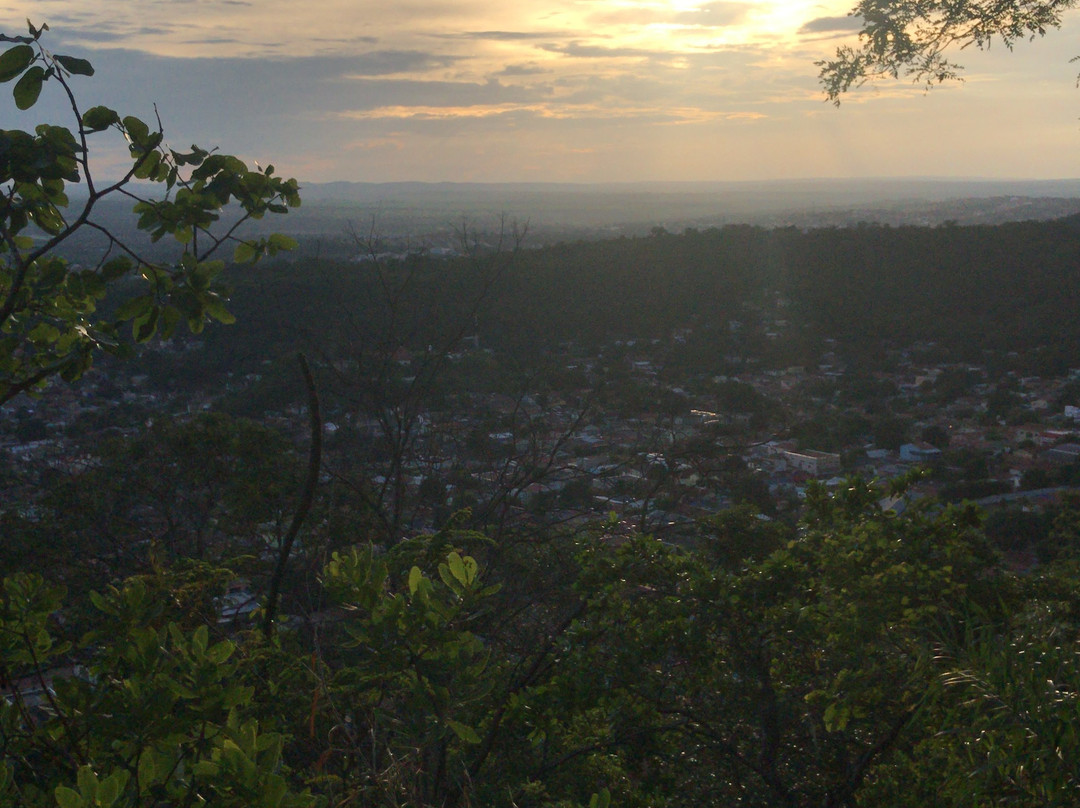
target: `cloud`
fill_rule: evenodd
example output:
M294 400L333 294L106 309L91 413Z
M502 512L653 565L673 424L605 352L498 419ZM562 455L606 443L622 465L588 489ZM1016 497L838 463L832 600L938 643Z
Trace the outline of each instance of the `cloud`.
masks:
M341 117L356 120L437 120L467 118L492 118L514 113L527 112L537 113L542 116L545 108L541 105L498 104L496 105L471 105L465 106L433 105L429 106L417 105L391 105L365 110L354 110L341 113Z
M812 19L799 28L798 33L802 35L809 34L859 31L863 25L863 18L859 16L849 16L831 16Z
M634 27L653 25L670 25L700 28L711 28L726 27L744 23L754 9L754 4L749 2L716 0L689 10L677 11L651 6L609 7L593 13L590 18L595 23L607 25L624 25Z
M388 137L383 137L379 138L370 138L351 141L344 143L341 148L347 151L363 151L367 152L378 151L388 151L397 152L401 151L405 148L404 144L400 138Z
M235 37L200 37L183 40L179 40L180 44L199 45L213 45L217 44L238 45L243 42Z
M93 29L83 29L73 34L66 35L63 40L76 44L99 44L120 43L129 39L133 36L166 36L174 33L173 29L155 26L143 26L134 28L99 26Z
M644 105L651 106L680 103L678 96L685 91L675 82L665 81L653 76L643 76L623 74L614 74L609 76L591 75L565 78L556 84L559 89L559 99L563 104L597 106L609 106L619 114L628 107Z
M567 44L555 44L551 43L540 46L542 50L578 58L635 58L665 56L671 55L660 51L628 47L610 47L581 44L578 40Z
M385 128L394 132L408 132L433 137L470 130L492 135L526 129L533 131L540 126L571 131L584 127L607 129L623 127L631 124L639 127L681 125L726 120L728 115L704 112L692 107L682 108L639 106L616 108L601 104L593 105L553 103L506 103L487 105L449 106L390 105L370 109L345 111L336 116L339 121ZM746 120L766 117L753 113L734 113L731 120ZM370 142L380 142L377 137Z
M372 110L389 107L399 108L486 107L508 104L532 104L545 101L551 96L551 87L527 87L502 83L494 79L483 82L476 82L370 78L366 79L353 79L340 97L340 106L349 112L332 113L333 116L357 117Z
M670 13L653 7L634 6L628 7L602 7L594 12L588 17L588 23L597 29L608 26L626 26L637 27L661 23L670 20Z
M432 69L446 67L455 63L461 57L413 50L384 50L366 53L343 61L349 64L346 77L351 78L421 72Z
M354 36L352 37L312 37L310 41L314 42L338 45L374 44L379 41L378 37L372 36Z
M534 62L508 65L492 75L506 77L521 77L535 75L551 74L553 71L542 67Z
M153 117L155 104L160 110L170 143L220 145L225 151L248 150L262 157L283 150L335 153L340 142L363 136L344 123L332 124L335 114L342 109L373 108L395 103L409 105L463 105L526 100L543 96L493 82L469 84L426 82L401 77L412 69L452 63L451 57L419 51L375 51L356 57L327 56L269 59L231 59L156 57L140 52L108 48L89 55L98 73L86 95L87 104L103 104L146 119Z
M680 12L672 16L671 21L680 24L701 27L726 27L744 22L753 7L751 3L737 2L712 2L704 5L692 11Z
M563 32L541 31L536 32L516 31L469 31L458 34L448 35L454 38L459 38L481 40L501 41L505 42L516 41L541 40L555 38L560 38L567 35Z

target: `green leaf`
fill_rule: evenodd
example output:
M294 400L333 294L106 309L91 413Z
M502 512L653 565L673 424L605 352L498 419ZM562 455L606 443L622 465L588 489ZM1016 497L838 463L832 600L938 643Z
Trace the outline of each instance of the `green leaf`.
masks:
M85 804L79 793L68 787L64 786L57 786L54 791L54 796L59 807L62 808L82 808Z
M470 744L478 744L482 741L474 729L466 725L448 718L446 723L461 740Z
M174 150L170 150L171 155L177 166L181 166L188 165L197 166L201 164L210 153L200 148L196 145L192 144L190 153L181 153Z
M95 106L85 111L82 116L82 124L84 128L90 131L100 131L120 122L119 114L113 109L103 106Z
M254 260L258 255L260 251L255 243L249 242L242 242L235 247L233 259L235 263L246 263Z
M58 209L54 206L50 204L42 204L36 206L32 209L30 218L36 225L49 234L56 234L64 227L64 221Z
M102 808L110 808L116 801L127 784L129 777L129 772L122 770L118 770L103 780L98 787L97 802Z
M146 793L152 785L157 782L159 775L159 768L157 765L155 757L152 751L147 750L140 756L138 764L138 779L141 792Z
M262 799L262 804L268 808L277 808L281 805L287 790L287 784L282 776L276 775L270 775L267 781Z
M595 793L590 797L589 808L609 808L611 801L610 793L608 789L604 788L599 793Z
M132 325L134 342L140 343L148 341L156 332L159 314L158 308L151 308L148 312L134 319Z
M24 44L20 44L4 52L0 57L0 83L10 81L21 73L30 65L34 58L34 52L31 46Z
M98 777L88 765L81 765L77 773L77 783L79 788L79 792L85 797L93 800L98 790Z
M410 594L415 594L420 585L423 576L419 566L413 566L410 571L408 579L408 586Z
M120 256L107 261L101 268L101 276L107 282L112 282L122 277L130 271L132 265L130 260L126 257Z
M158 167L161 161L160 154L154 151L150 151L145 153L139 161L136 169L133 175L138 179L149 179Z
M236 323L236 318L224 305L220 300L214 299L208 299L205 304L206 313L212 318L223 324L230 325Z
M476 579L479 567L475 559L470 556L466 556L462 559L465 576L465 583L470 586Z
M462 584L470 583L467 579L465 568L462 558L458 553L454 552L448 555L447 560L448 566L451 573L456 580Z
M55 343L60 337L60 331L54 326L46 322L41 322L34 327L28 334L28 339L34 343L40 344Z
M192 647L197 651L200 656L204 654L206 650L208 642L208 628L204 625L200 625L194 633L192 639Z
M147 141L149 137L149 128L146 123L133 116L125 116L122 121L125 130L134 145L139 146L143 146Z
M94 76L94 69L91 64L87 60L79 58L61 55L57 55L53 58L66 70L73 75Z
M222 641L212 646L207 650L206 657L208 661L218 665L223 664L233 653L235 647L230 641Z
M116 321L126 321L144 315L149 311L153 304L151 296L147 295L141 296L129 299L120 305L115 314Z
M45 76L45 70L39 66L33 66L24 73L13 89L13 96L17 107L21 110L27 110L35 104L40 94Z
M175 329L180 320L181 316L180 312L173 306L166 306L163 310L160 318L159 331L162 339L167 339L171 338L175 331Z
M459 585L452 575L448 566L444 563L440 563L438 566L438 573L444 584L454 592L459 592Z
M92 591L88 594L92 604L101 612L111 614L112 610L108 600L98 592Z
M827 731L832 732L843 731L846 727L851 714L850 707L837 702L834 702L827 707L823 716L823 722Z
M288 251L298 248L298 243L296 239L280 233L275 233L270 235L267 241L268 246L273 253L279 250Z

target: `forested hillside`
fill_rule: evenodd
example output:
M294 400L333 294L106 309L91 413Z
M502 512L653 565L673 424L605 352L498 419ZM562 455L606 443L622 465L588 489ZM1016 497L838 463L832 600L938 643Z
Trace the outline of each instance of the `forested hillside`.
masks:
M281 352L301 343L330 353L354 338L357 324L373 335L385 329L388 316L404 319L410 348L423 348L469 316L469 329L487 344L534 357L569 341L591 350L613 340L667 338L676 329L690 329L690 369L711 370L732 340L731 320L743 323L742 339L753 339L774 365L801 364L813 357L824 339L836 339L842 351L858 356L884 345L904 346L916 341L938 342L941 355L956 361L983 362L984 352L1033 354L1032 373L1063 374L1075 360L1069 348L1080 336L1076 256L1080 250L1080 227L1074 219L989 226L893 227L874 225L804 231L740 226L521 250L504 270L479 271L469 259L417 256L377 266L369 262L334 263L302 261L233 273L233 304L241 322L236 328L212 334L211 359L227 365L233 355ZM390 313L381 286L388 281L409 289ZM788 323L778 337L765 339L762 317ZM481 293L484 305L473 311Z

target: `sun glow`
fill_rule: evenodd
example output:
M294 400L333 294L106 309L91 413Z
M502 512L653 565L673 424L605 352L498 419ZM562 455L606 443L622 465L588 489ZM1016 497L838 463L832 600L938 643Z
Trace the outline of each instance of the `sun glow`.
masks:
M594 37L622 45L652 46L685 51L707 51L721 48L762 47L788 49L797 47L806 39L816 40L822 37L806 26L823 18L844 19L854 0L732 0L673 0L672 2L646 3L609 2L601 5L586 21L602 23L592 29ZM826 37L836 32L825 32Z

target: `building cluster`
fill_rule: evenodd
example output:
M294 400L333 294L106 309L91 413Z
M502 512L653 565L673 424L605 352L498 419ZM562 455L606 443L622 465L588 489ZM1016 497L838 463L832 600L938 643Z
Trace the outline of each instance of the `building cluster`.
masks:
M1062 378L1045 379L992 371L982 365L922 361L931 346L917 345L890 352L886 369L857 374L844 365L841 346L827 340L816 365L769 368L747 356L723 373L671 378L665 371L664 355L688 339L689 327L664 340L623 340L590 352L569 344L551 358L551 380L526 393L424 389L416 383L431 355L399 349L389 358L395 374L379 383L396 385L407 392L397 405L357 406L346 397L328 400L325 424L328 468L362 479L381 507L394 508L406 532L431 531L459 508L500 508L500 518L570 524L614 518L639 529L675 531L712 512L749 500L766 513L795 513L812 480L834 487L851 474L886 480L923 466L935 472L918 485L921 493L934 494L957 482L993 483L992 494L1072 483L1062 471L1080 462L1080 370ZM161 416L179 417L215 406L210 395L184 395L182 386L166 391L139 375L121 380L117 366L93 374L74 388L60 387L41 400L22 399L8 404L0 446L10 463L1 508L33 509L35 478L17 471L31 466L71 474L94 464L86 433L131 434ZM262 421L304 442L308 422L301 399L258 414ZM501 357L470 336L446 361L445 374L453 375L478 358L501 373ZM227 377L221 389L235 400L260 379L258 374L237 374Z

